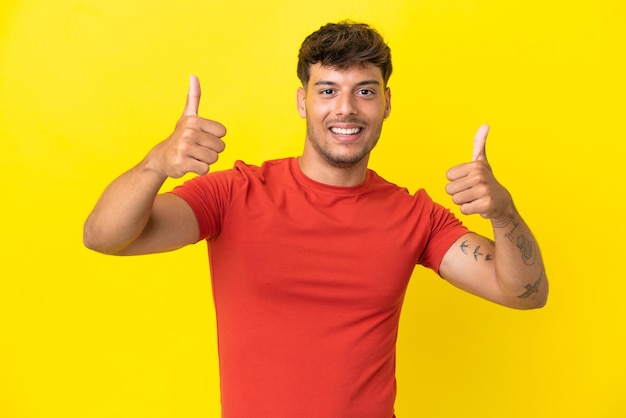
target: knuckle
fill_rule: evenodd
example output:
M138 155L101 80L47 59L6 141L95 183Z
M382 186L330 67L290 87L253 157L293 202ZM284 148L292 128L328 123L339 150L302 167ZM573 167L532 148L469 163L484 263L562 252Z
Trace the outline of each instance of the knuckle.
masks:
M192 116L182 116L178 121L176 125L177 130L178 129L185 129L195 125L194 117Z
M212 150L208 152L207 159L207 163L210 164L217 162L218 158L218 153Z
M182 130L180 137L183 142L187 142L191 141L195 138L196 134L196 130L191 128L187 127Z
M177 153L176 153L172 159L171 161L171 165L176 169L184 165L184 159L182 155Z
M225 150L226 146L225 142L220 139L219 138L216 142L216 151L218 152L222 152Z
M191 127L196 125L196 122L198 117L197 116L189 115L191 116L186 116L182 118L181 124L186 127Z
M208 173L210 169L210 164L205 162L199 162L198 168L195 172L200 175L203 175Z
M220 123L218 122L213 121L212 120L213 124L211 128L211 132L213 132L215 136L220 138L226 135L227 131L226 127Z
M192 147L192 145L187 138L183 138L183 140L178 143L177 146L176 151L176 155L180 158L181 158L185 155L189 154L190 151Z
M483 186L484 185L487 183L486 177L484 173L485 172L480 171L473 173L472 179L474 183L474 184Z

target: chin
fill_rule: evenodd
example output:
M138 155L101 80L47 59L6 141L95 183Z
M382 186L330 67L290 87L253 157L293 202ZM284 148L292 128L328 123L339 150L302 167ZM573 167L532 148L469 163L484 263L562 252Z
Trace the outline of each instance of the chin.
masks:
M367 154L362 155L346 156L339 156L335 155L321 154L323 159L328 163L333 166L337 168L351 168L363 162Z

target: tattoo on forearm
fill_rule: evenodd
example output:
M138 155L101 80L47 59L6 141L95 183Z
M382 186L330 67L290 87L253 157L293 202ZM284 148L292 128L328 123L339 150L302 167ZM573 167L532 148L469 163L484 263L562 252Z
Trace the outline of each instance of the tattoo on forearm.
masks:
M505 233L505 235L504 236L511 241L513 241L513 234L519 225L519 221L518 223L513 222L513 227L509 232Z
M523 262L527 265L532 265L536 262L537 252L534 242L527 239L523 234L515 237L515 233L520 224L520 220L516 220L510 216L498 223L494 223L493 226L500 229L506 228L508 229L503 236L513 243L516 243L517 248L520 250Z
M494 257L489 253L481 252L481 246L478 244L470 254L469 249L472 248L468 243L467 239L460 244L459 248L464 254L473 256L476 261L479 261L479 257L487 261L491 261Z
M534 264L536 257L535 245L532 241L528 240L521 234L517 239L517 246L521 253L523 262L527 265L531 265Z
M507 227L512 224L512 228L503 234L504 236L512 242L514 241L514 232L518 227L520 223L518 220L516 223L514 219L511 215L504 220L498 223L494 222L493 227L496 229L503 229Z
M535 293L539 293L539 287L543 280L543 278L544 274L542 270L539 277L535 283L531 285L532 284L528 284L524 287L527 289L526 292L522 293L523 294L518 295L518 298L525 299L529 297L533 294Z

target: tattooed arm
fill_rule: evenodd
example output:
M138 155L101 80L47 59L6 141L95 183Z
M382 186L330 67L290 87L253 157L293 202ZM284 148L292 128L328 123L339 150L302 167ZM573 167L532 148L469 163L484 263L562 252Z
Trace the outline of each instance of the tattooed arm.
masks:
M516 219L512 217L501 225L493 223L496 243L477 234L469 233L460 238L449 250L442 261L439 271L442 277L457 287L496 303L513 308L522 309L540 308L545 305L548 293L548 282L539 250L529 229L518 214Z
M546 304L548 293L548 283L542 257L533 234L516 209L508 191L497 182L486 159L485 144L489 127L485 125L479 129L474 140L474 153L472 162L454 167L448 171L449 185L445 188L464 214L478 214L492 221L495 242L473 233L464 235L453 245L443 258L439 272L449 282L460 288L494 302L514 308L523 309L539 308Z

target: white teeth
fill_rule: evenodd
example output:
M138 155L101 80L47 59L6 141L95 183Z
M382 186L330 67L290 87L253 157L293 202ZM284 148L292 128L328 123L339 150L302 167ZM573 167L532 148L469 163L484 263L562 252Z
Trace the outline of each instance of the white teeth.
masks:
M336 134L343 135L353 135L359 133L361 130L361 128L352 128L348 129L342 128L331 128L331 131Z

